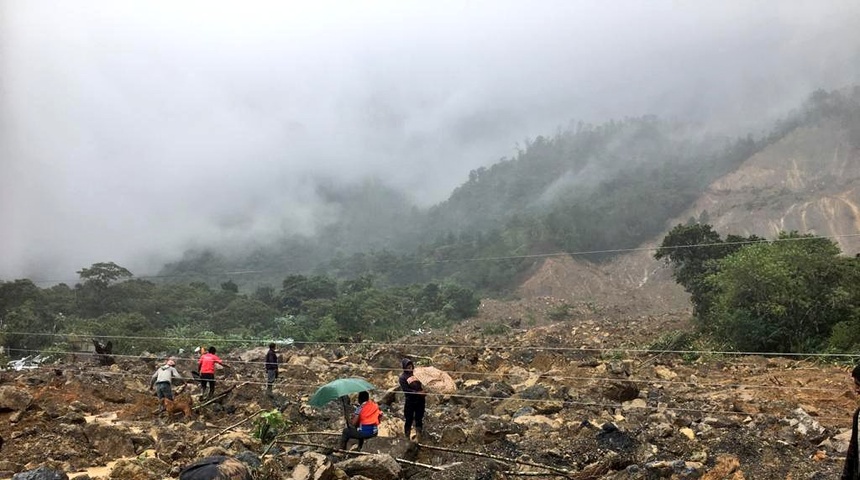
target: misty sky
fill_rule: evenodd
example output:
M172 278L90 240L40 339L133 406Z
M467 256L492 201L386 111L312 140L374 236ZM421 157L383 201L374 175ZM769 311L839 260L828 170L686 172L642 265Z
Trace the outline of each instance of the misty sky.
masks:
M596 121L648 113L692 122L721 133L755 132L796 106L815 88L834 89L860 82L860 1L740 1L300 2L7 1L0 3L0 277L73 281L77 270L98 261L114 261L139 274L152 273L187 248L259 240L290 232L311 232L318 219L330 219L331 211L317 202L316 180L356 181L371 176L407 191L419 206L441 201L476 168L512 154L524 138L551 133L573 120Z

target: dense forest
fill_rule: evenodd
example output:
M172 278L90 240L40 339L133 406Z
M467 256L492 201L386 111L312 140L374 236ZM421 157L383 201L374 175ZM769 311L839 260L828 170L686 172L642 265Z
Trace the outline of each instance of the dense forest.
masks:
M130 271L112 262L103 262L78 271L81 281L73 287L63 284L41 289L26 279L0 283L0 343L13 358L39 350L74 351L78 346L67 344L74 338L102 338L112 341L115 353L135 354L193 348L195 343L220 344L220 348L259 344L270 339L291 340L297 343L312 341L360 341L365 338L390 339L406 334L409 330L442 328L475 314L479 303L472 291L452 284L417 284L401 287L378 288L370 276L339 282L331 277L292 275L284 279L280 288L262 287L249 294L240 293L237 285L229 281L214 289L201 282L185 284L165 283L157 284L147 280L135 279Z

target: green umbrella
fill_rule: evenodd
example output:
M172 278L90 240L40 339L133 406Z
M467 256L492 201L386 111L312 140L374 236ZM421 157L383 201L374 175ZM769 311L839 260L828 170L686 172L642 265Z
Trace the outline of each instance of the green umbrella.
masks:
M324 385L315 392L309 401L309 405L320 407L340 397L354 393L365 391L374 390L376 387L364 380L359 378L345 378L335 380Z

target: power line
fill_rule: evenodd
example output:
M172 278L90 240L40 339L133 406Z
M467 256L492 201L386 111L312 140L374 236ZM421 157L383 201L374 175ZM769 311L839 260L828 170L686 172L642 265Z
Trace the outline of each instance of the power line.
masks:
M536 399L511 396L503 397L499 396L458 393L445 394L428 392L428 396L436 397L441 400L450 399L466 399L496 401L510 400L522 403L542 403L547 401L560 403L565 407L599 408L610 410L624 409L641 410L660 410L664 409L673 411L716 415L739 416L739 415L777 417L776 415L760 412L751 412L683 407L666 405L654 406L647 405L643 406L619 403L604 403L593 401L545 398ZM151 379L151 374L139 374L124 372L98 371L88 373L99 376L139 379L145 384ZM310 391L319 388L320 383L290 382L276 382L274 386ZM216 379L216 383L224 384L237 382L222 373L222 377ZM267 386L268 382L243 380L241 384ZM846 421L844 417L832 417L818 416L817 419L824 419L838 421ZM184 378L193 384L197 380L190 378Z

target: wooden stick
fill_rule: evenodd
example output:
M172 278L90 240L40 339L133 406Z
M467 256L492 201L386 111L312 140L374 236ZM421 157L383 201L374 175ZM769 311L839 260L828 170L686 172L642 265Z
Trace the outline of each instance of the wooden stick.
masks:
M488 458L501 461L536 467L559 473L563 476L570 476L576 473L568 470L547 465L513 459L503 457L484 453L452 449L422 444L418 444L419 447L428 449L475 456Z
M339 432L331 432L319 431L317 432L293 432L285 433L278 435L281 437L291 436L310 435L324 435L335 436L339 436L342 434Z
M196 405L191 409L196 410L212 403L224 397L234 390L235 388L243 386L250 382L245 382L238 385L233 385L223 392L199 405Z
M208 443L222 435L227 432L245 423L266 410L262 409L236 423L227 427L219 432L215 435L204 442L203 443L204 445Z
M373 455L372 453L358 451L344 450L324 445L305 442L298 442L286 440L281 440L277 443L306 446L321 448L337 452L360 456ZM444 468L426 464L411 461L399 458L393 458L397 462L436 471L444 471Z
M567 476L558 474L545 472L527 472L507 471L503 471L502 474L510 476L533 477L556 477L560 476L565 477Z

